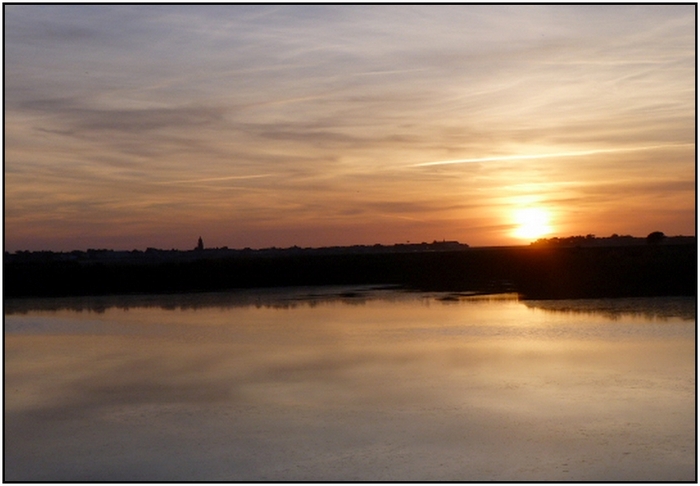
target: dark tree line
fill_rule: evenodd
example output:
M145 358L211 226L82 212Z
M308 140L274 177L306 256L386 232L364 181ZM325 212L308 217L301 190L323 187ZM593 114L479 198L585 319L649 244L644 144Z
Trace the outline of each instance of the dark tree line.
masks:
M696 244L679 245L647 245L623 247L533 247L489 248L436 252L317 254L292 254L178 261L110 262L12 260L4 265L5 297L191 292L264 287L372 284L388 284L424 290L495 292L516 291L528 298L557 298L674 295L696 295Z

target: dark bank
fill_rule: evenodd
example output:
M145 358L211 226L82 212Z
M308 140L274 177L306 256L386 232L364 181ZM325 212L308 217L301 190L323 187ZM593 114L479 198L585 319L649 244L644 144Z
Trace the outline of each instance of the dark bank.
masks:
M311 249L300 248L256 250L203 249L201 245L193 251L167 251L150 249L145 252L113 252L109 250L90 250L86 252L58 253L44 252L5 254L5 298L153 293L196 292L265 287L373 284L390 285L425 291L462 291L482 293L517 292L525 299L543 299L696 295L697 249L694 237L674 244L635 244L612 246L581 246L533 245L525 247L472 248L456 242L411 245L342 247Z

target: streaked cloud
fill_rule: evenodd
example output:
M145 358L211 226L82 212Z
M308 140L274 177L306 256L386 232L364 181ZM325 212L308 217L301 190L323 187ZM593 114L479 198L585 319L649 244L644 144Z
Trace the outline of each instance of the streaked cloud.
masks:
M233 180L242 180L255 179L274 176L271 174L255 174L253 175L225 176L218 177L214 177L198 179L178 180L164 181L156 182L156 184L186 184L208 182L230 181Z
M597 149L568 152L529 154L473 158L425 162L411 165L411 167L422 167L440 165L446 165L468 163L497 162L558 158L579 157L602 154L613 153L642 151L664 149L670 149L678 147L694 147L694 144L686 143L688 144L674 144L632 147L624 147L604 149Z

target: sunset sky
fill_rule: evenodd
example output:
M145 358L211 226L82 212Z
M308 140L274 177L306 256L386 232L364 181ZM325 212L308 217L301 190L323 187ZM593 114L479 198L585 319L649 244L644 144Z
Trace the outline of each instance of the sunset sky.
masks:
M5 251L32 250L194 248L200 235L207 247L319 246L457 240L474 246L524 244L541 236L633 234L640 237L658 229L668 235L695 235L695 5L396 5L271 6L5 5Z

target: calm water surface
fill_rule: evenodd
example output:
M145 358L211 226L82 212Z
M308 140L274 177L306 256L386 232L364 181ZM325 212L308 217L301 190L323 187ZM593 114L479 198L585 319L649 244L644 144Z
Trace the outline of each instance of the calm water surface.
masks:
M330 288L167 296L11 301L5 303L5 480L57 481L316 480L416 481L575 480L695 481L695 299L677 298L554 301L519 301L512 295L478 298L449 294L406 293L393 290Z

